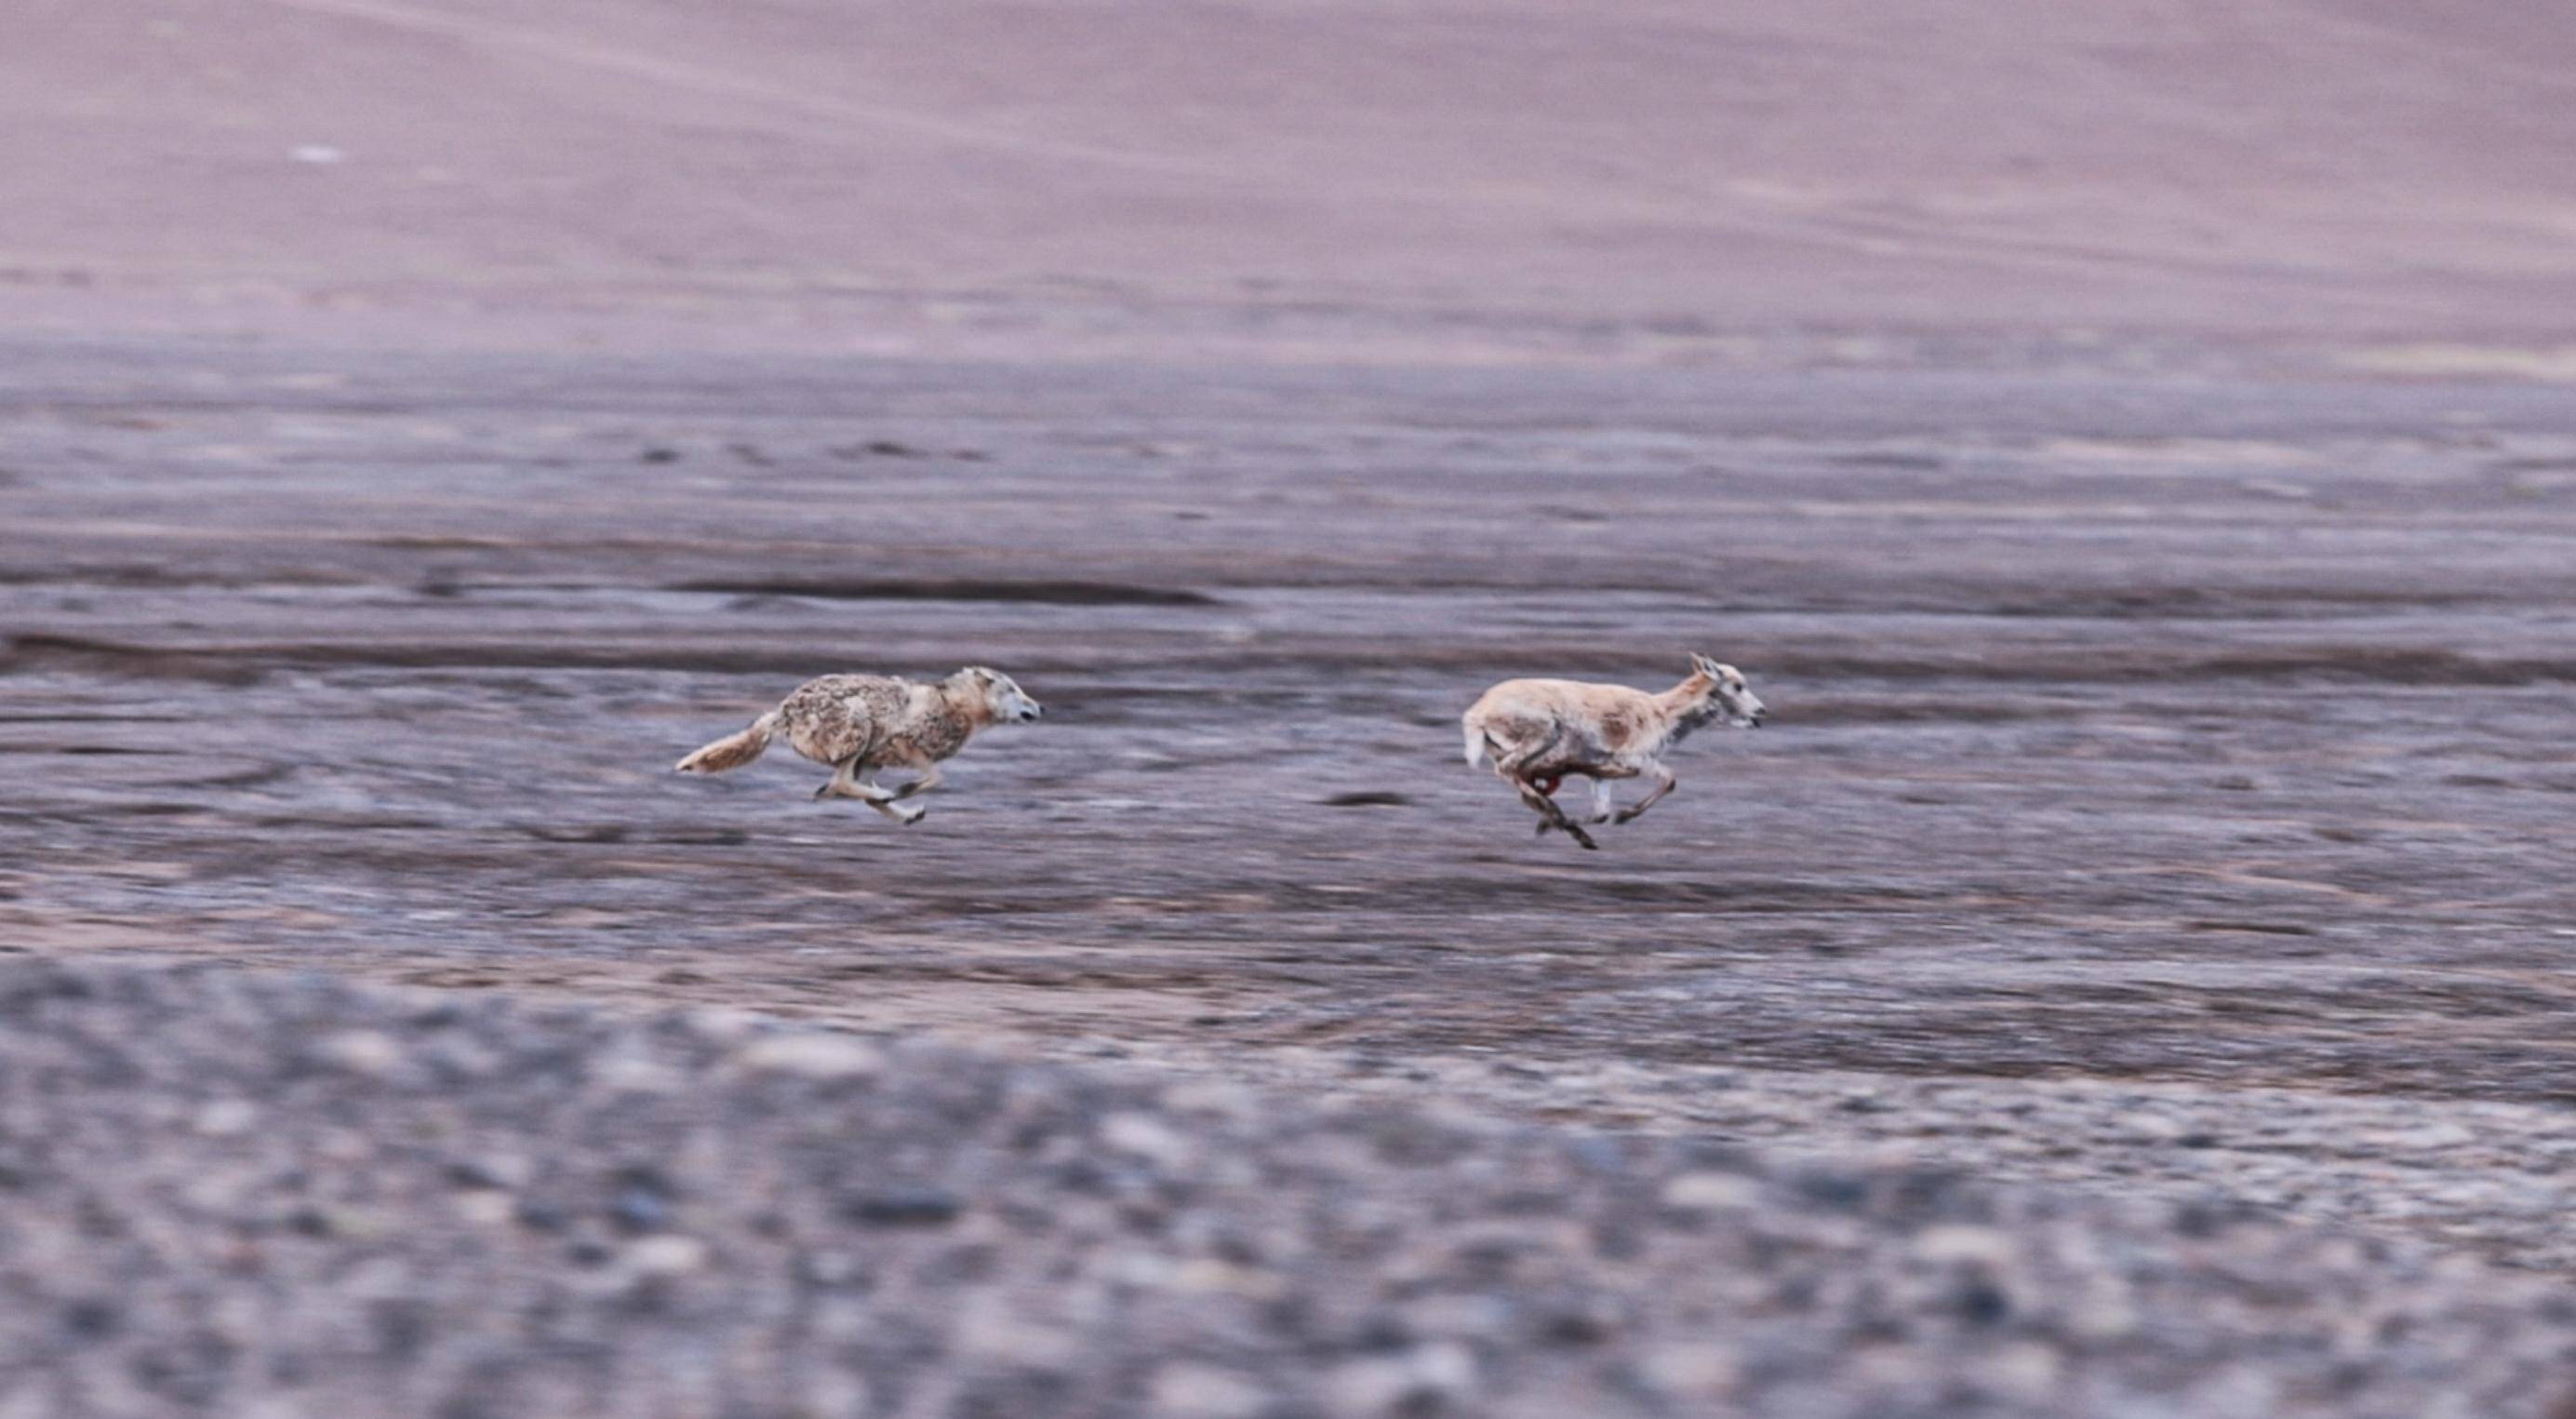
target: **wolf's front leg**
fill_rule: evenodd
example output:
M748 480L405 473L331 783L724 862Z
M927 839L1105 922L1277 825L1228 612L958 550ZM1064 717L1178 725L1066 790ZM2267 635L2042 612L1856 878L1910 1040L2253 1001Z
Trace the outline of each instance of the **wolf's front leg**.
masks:
M939 765L933 762L911 766L921 770L921 777L900 785L893 790L896 800L907 799L935 788L943 781Z

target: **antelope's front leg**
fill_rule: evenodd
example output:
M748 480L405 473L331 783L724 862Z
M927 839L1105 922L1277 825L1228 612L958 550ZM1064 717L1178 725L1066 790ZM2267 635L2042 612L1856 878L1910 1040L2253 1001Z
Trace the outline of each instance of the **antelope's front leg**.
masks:
M1658 785L1643 798L1626 808L1617 812L1613 821L1622 824L1632 821L1673 790L1677 785L1677 778L1667 767L1659 763L1652 766L1652 770L1660 779Z

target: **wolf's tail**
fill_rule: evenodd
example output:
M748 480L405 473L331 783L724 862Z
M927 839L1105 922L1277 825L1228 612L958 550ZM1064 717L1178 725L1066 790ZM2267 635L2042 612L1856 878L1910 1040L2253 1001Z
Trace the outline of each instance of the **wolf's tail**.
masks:
M775 731L779 716L776 710L763 715L742 731L707 744L679 761L675 770L680 772L717 773L740 767L757 759L766 749Z

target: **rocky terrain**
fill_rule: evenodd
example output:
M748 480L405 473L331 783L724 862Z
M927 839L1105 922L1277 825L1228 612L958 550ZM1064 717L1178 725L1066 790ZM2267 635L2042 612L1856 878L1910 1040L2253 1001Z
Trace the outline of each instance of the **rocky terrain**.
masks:
M1012 1063L941 1047L784 1028L740 1012L663 1014L636 1021L442 994L357 991L323 977L20 962L0 971L0 1353L13 1412L54 1414L963 1416L1800 1415L2552 1416L2576 1366L2576 1302L2561 1288L2369 1238L2286 1226L2224 1203L2157 1204L1994 1187L1924 1167L1765 1166L1734 1148L1507 1127L1431 1107L1300 1101L1243 1087Z

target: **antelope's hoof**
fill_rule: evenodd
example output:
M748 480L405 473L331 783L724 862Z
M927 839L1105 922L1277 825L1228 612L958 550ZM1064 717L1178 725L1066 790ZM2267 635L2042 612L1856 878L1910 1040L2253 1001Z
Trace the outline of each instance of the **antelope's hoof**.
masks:
M1570 830L1572 835L1582 848L1586 850L1597 851L1600 844L1587 834L1577 831Z

